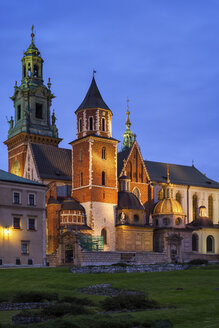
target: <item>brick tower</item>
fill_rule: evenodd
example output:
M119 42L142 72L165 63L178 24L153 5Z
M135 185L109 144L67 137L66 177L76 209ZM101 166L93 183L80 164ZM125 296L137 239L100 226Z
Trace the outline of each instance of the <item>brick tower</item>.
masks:
M55 124L56 119L53 112L52 118L50 112L51 102L54 97L50 89L51 87L50 78L46 87L44 84L43 77L43 60L40 55L39 49L35 46L33 28L32 26L31 40L31 44L24 53L22 60L22 78L20 87L15 81L14 94L11 98L14 104L15 112L14 118L11 116L9 123L8 139L4 142L8 148L8 168L10 172L23 177L27 148L29 142L42 143L57 146L61 140L58 137L58 131Z
M82 204L86 210L87 220L88 225L92 228L95 236L104 236L104 250L115 250L115 209L117 205L117 197L118 193L117 184L117 145L118 141L112 138L111 131L111 122L112 112L103 100L93 77L90 87L82 103L76 111L77 121L77 139L71 143L72 147L72 196Z

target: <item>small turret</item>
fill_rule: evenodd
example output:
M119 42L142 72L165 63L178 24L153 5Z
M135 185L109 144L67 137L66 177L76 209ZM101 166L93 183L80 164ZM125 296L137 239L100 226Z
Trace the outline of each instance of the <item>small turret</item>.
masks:
M121 151L122 151L128 148L131 148L134 142L135 136L131 130L130 128L131 126L131 122L129 117L130 113L129 108L129 100L127 96L127 109L126 113L127 117L125 125L126 125L126 129L123 135L123 142L121 146Z

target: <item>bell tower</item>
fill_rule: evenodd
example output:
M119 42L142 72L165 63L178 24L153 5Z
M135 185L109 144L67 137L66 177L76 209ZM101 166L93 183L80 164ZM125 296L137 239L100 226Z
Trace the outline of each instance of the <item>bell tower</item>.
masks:
M96 83L94 75L92 81L86 96L83 101L76 111L77 121L77 139L72 142L72 196L80 202L86 210L87 222L92 229L95 236L104 236L104 250L115 250L115 214L116 210L118 193L117 182L117 145L118 141L111 136L111 121L112 113L110 109L103 100Z
M38 49L35 44L34 39L33 27L32 25L31 41L30 45L24 53L22 60L22 78L20 86L15 81L14 93L11 99L14 105L15 113L8 122L10 126L8 132L8 139L4 142L8 148L8 166L9 172L22 176L24 168L26 156L27 146L29 142L38 143L42 143L57 146L61 140L58 137L58 130L55 124L56 119L54 112L51 116L51 106L54 96L51 90L51 86L50 77L48 80L47 86L44 85L43 76L43 60Z

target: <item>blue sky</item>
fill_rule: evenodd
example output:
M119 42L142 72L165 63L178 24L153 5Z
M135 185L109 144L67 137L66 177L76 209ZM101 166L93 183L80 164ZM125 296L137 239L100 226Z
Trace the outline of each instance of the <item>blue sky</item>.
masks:
M60 147L70 147L68 143L76 137L76 122L74 112L83 100L91 81L93 68L97 71L96 80L103 98L113 112L113 136L121 141L125 127L126 96L130 97L130 105L132 129L136 135L144 159L172 163L191 165L194 159L195 166L212 179L219 180L219 59L219 0L138 0L134 1L112 0L86 0L41 1L34 2L19 0L14 1L0 2L0 42L1 46L0 59L1 70L0 79L1 114L0 125L0 168L7 170L7 148L2 142L7 139L8 124L5 118L14 114L13 104L9 97L13 95L14 80L17 80L19 85L21 78L21 60L23 52L30 44L31 27L34 23L36 33L35 42L44 60L44 79L46 83L50 76L55 97L52 107L56 112L59 135L63 140Z

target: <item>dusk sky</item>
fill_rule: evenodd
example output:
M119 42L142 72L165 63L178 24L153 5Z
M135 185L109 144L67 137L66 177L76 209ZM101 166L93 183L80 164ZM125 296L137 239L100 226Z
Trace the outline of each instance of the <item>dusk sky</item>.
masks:
M7 148L3 143L7 138L8 124L6 118L14 114L13 102L8 98L13 95L15 79L20 86L22 68L21 59L31 40L30 36L32 23L35 27L35 42L44 60L44 82L50 77L55 98L52 105L55 110L59 132L59 137L64 138L59 147L70 147L69 143L76 138L76 117L74 112L83 100L91 82L93 69L97 70L96 81L103 98L113 113L112 131L113 137L122 141L122 135L125 129L126 111L126 97L130 99L130 117L132 124L131 129L136 135L144 159L178 164L191 165L193 159L195 166L210 178L219 181L219 15L219 0L213 0L99 0L35 1L17 1L7 0L0 3L0 43L1 47L0 58L1 69L0 80L1 117L0 122L0 168L7 171Z

